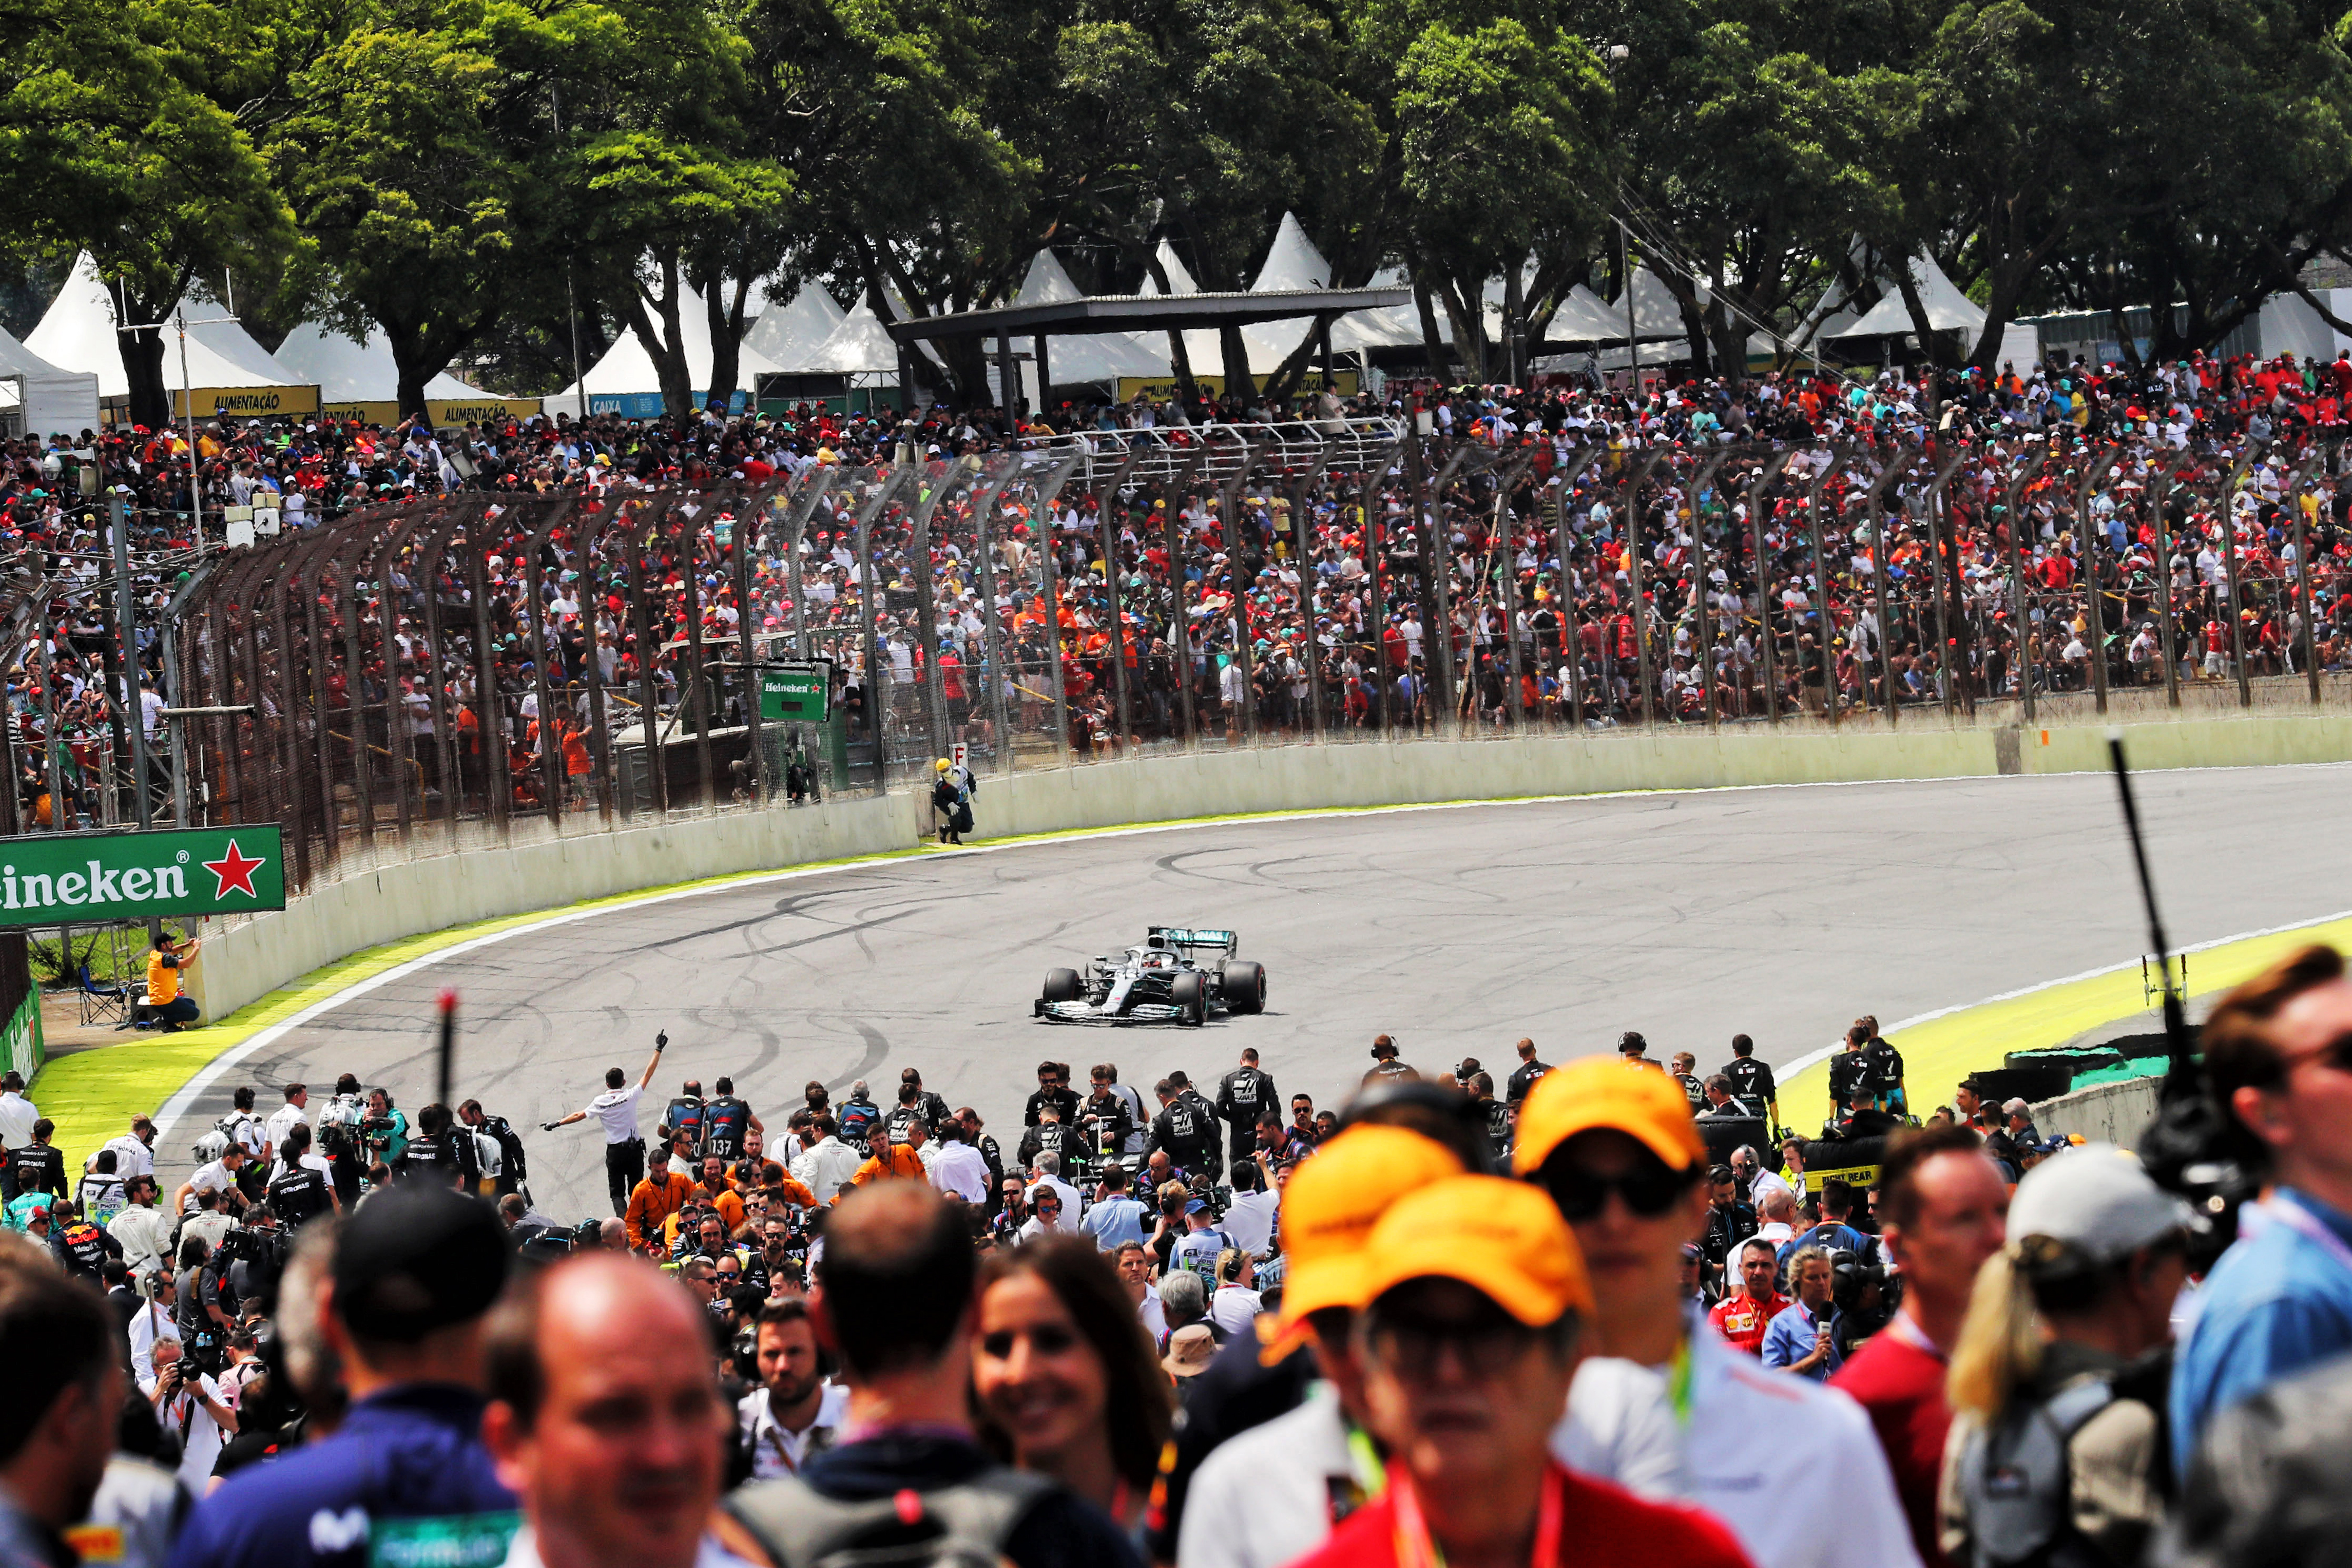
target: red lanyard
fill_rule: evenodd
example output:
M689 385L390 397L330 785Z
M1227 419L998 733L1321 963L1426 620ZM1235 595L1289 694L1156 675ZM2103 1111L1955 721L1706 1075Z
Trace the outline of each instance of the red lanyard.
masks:
M1413 1485L1401 1467L1391 1466L1387 1489L1393 1500L1395 1529L1394 1547L1399 1568L1444 1568L1444 1559L1423 1519ZM1547 1462L1542 1479L1531 1568L1558 1568L1564 1508L1565 1472L1558 1464Z

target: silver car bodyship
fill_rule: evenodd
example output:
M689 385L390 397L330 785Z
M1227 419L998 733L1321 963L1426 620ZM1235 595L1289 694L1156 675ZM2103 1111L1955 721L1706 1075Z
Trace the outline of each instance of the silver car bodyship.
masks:
M1255 1014L1263 1011L1266 994L1266 975L1259 963L1236 958L1237 938L1233 931L1150 926L1145 942L1119 954L1091 959L1083 972L1061 967L1049 971L1033 1016L1048 1022L1111 1025L1167 1023L1197 1027L1217 1014Z

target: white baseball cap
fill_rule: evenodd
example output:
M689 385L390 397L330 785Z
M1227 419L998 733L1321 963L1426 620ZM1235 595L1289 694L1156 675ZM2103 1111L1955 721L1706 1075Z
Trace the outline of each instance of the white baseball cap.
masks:
M2186 1202L2158 1187L2133 1154L2109 1142L2086 1143L2047 1160L2028 1172L2017 1186L2007 1217L2007 1240L2014 1245L2038 1236L2061 1243L2101 1264L2115 1261L2173 1232L2191 1227L2196 1216Z

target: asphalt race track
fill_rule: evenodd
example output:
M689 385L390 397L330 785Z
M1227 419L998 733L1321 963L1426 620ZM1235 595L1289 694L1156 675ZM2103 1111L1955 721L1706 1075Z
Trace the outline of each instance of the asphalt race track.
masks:
M975 1105L1010 1156L1040 1058L1072 1062L1081 1091L1090 1064L1109 1059L1139 1088L1180 1066L1207 1089L1252 1045L1285 1096L1304 1089L1331 1106L1361 1077L1375 1032L1394 1034L1407 1061L1433 1071L1475 1054L1501 1078L1524 1034L1551 1060L1612 1047L1621 1029L1641 1028L1659 1058L1687 1047L1711 1070L1743 1029L1776 1066L1817 1050L1865 1010L1889 1022L2137 957L2145 931L2110 778L2084 775L1655 795L1214 825L910 858L698 895L518 935L381 985L243 1062L173 1131L171 1166L240 1082L260 1085L263 1115L282 1102L274 1086L299 1077L320 1097L344 1070L389 1087L410 1114L433 1093L433 997L449 985L463 998L457 1089L525 1129L539 1207L565 1220L604 1210L601 1137L593 1121L545 1135L535 1125L580 1108L616 1064L636 1078L658 1028L673 1041L644 1108L646 1131L684 1079L726 1075L777 1130L810 1079L841 1091L864 1078L886 1108L908 1064L952 1105ZM2352 855L2337 821L2352 770L2329 766L2171 772L2137 781L2173 942L2183 946L2352 909ZM1198 1030L1049 1026L1029 1016L1045 969L1136 942L1150 921L1231 927L1269 975L1268 1012Z

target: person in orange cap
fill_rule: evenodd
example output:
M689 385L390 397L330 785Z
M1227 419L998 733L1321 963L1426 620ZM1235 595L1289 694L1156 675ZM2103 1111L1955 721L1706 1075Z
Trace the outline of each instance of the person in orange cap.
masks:
M1682 1282L1684 1247L1705 1235L1708 1213L1707 1155L1681 1087L1664 1072L1631 1071L1612 1057L1588 1057L1553 1070L1534 1085L1521 1109L1513 1169L1535 1189L1546 1193L1571 1232L1592 1284L1595 1351L1654 1369L1664 1376L1685 1456L1681 1495L1727 1521L1759 1568L1907 1568L1920 1562L1884 1452L1864 1411L1846 1397L1804 1379L1765 1368L1726 1345L1693 1311ZM1570 1420L1553 1436L1557 1454L1578 1426L1607 1426L1612 1415L1580 1384ZM1769 1442L1738 1441L1738 1435L1767 1433Z
M1310 1345L1320 1375L1299 1407L1216 1446L1180 1490L1171 1474L1165 1524L1179 1568L1278 1568L1319 1545L1330 1529L1336 1504L1356 1507L1381 1489L1381 1468L1358 1425L1362 1405L1349 1346L1353 1309L1363 1298L1363 1245L1385 1209L1411 1192L1465 1173L1462 1159L1432 1138L1393 1125L1360 1125L1329 1139L1284 1184L1279 1221L1286 1260L1279 1329L1262 1354L1272 1359Z
M1594 1310L1594 1296L1572 1236L1541 1191L1496 1176L1461 1175L1431 1184L1396 1202L1374 1226L1362 1250L1360 1310L1351 1323L1350 1348L1359 1366L1367 1426L1388 1454L1382 1496L1351 1513L1298 1568L1436 1568L1436 1564L1536 1564L1542 1568L1640 1562L1646 1568L1727 1568L1749 1562L1725 1524L1693 1508L1645 1500L1608 1483L1578 1475L1551 1457L1546 1442L1576 1371L1580 1331Z

